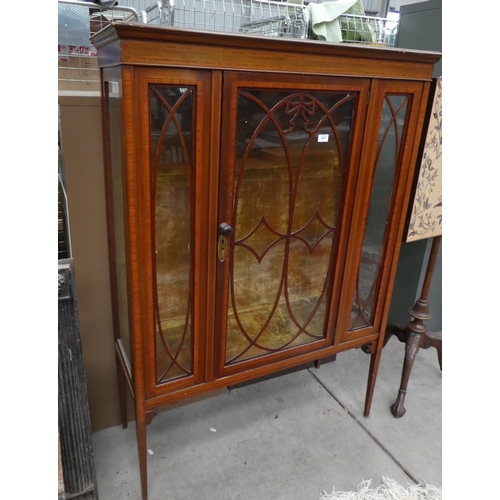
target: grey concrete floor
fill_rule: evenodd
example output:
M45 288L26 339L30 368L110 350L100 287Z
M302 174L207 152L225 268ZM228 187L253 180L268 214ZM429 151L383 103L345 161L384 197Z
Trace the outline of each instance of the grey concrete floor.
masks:
M360 481L371 479L373 488L380 484L384 475L404 485L419 482L441 487L442 477L441 373L435 349L419 350L410 379L405 405L407 412L400 420L393 417L390 410L399 386L405 346L393 337L383 350L370 417L362 416L370 356L358 349L339 354L336 361L324 362L319 369L310 366L233 388L202 399L161 411L148 428L148 454L149 500L318 500L322 492L355 490ZM99 495L100 500L140 499L140 486L134 422L126 430L119 426L94 433L92 437Z

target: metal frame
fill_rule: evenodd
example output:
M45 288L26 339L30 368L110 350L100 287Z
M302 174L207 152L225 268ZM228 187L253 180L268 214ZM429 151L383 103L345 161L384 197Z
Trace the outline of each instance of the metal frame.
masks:
M141 22L141 15L135 8L126 6L106 6L92 2L87 2L76 0L58 0L58 4L66 4L79 6L89 8L98 9L102 11L121 11L130 12L131 16L134 17L137 22ZM132 19L128 18L126 20L130 21Z

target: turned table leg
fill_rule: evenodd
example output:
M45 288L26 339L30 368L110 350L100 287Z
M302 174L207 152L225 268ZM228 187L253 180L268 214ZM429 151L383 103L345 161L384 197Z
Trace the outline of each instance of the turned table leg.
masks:
M428 262L425 276L420 297L415 304L409 311L412 319L407 325L405 333L400 328L393 326L388 327L388 336L396 335L401 342L405 342L405 356L400 387L398 393L395 403L391 407L391 411L395 418L401 418L405 413L404 403L409 379L415 358L420 348L426 349L433 346L437 350L440 368L442 371L442 340L428 334L424 321L431 319L429 312L428 297L430 286L441 239L441 235L434 238Z
M396 418L400 418L405 414L406 410L404 407L404 402L410 375L416 355L420 347L420 335L414 332L410 332L406 339L405 354L401 382L396 401L391 407L391 412Z

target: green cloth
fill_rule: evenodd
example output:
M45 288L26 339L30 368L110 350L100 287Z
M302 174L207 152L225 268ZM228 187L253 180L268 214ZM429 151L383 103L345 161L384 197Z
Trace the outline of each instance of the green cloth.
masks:
M331 2L319 3L309 3L307 9L313 34L317 39L331 42L356 41L375 42L376 38L373 29L364 21L359 19L339 20L339 18L342 14L365 15L364 9L360 0L336 0Z

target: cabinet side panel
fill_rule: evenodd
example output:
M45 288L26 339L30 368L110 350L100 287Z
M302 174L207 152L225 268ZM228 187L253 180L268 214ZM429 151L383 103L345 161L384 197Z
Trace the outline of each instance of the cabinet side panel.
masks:
M114 259L113 265L116 278L116 285L117 315L119 330L118 338L128 359L131 360L130 331L128 317L127 276L127 264L125 230L124 195L124 179L122 169L122 148L121 138L123 134L120 116L121 98L121 81L108 81L104 83L108 88L107 111L109 122L109 152L110 180L109 193L111 198L112 224L112 229L114 245Z
M102 120L104 136L105 171L109 260L115 348L119 361L122 366L132 394L134 394L132 378L133 349L131 343L131 332L129 318L128 277L127 212L126 172L122 163L123 133L122 113L123 109L122 78L120 68L103 69L101 81L103 100ZM121 401L124 405L124 387L120 381ZM119 380L121 378L119 369Z
M145 421L144 404L145 400L144 363L143 353L144 345L142 334L144 326L144 316L141 312L144 297L141 291L141 276L143 256L141 242L141 212L142 200L137 197L137 193L136 150L134 140L136 132L136 125L134 114L134 68L124 66L121 68L122 82L121 117L122 134L120 138L122 157L122 174L124 186L125 235L127 266L128 314L130 330L132 374L134 382L133 386L135 399L135 407L136 423L142 425Z

